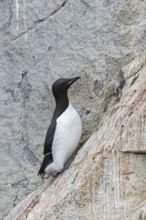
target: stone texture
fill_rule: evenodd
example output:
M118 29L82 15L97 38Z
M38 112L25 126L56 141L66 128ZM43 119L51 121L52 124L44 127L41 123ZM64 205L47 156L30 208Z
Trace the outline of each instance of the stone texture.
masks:
M127 220L131 220L129 219L136 220L145 220L146 218L146 202L144 202L137 207L136 208L131 214L130 216L125 219Z
M87 140L89 136L99 128L101 119L105 122L105 116L113 106L117 104L122 96L122 89L127 92L130 85L134 86L139 78L139 72L145 63L146 39L145 30L146 32L146 2L133 0L129 1L115 0L92 1L54 0L31 1L25 0L0 0L0 74L1 78L0 83L0 125L1 129L0 140L0 164L1 168L0 175L0 199L0 213L3 217L18 203L41 184L41 180L37 177L37 173L42 157L42 147L46 131L51 119L54 106L54 101L51 92L51 85L57 78L61 77L82 76L81 80L73 86L69 93L71 100L78 109L82 117L84 130L81 145ZM135 121L131 121L122 135L121 140L124 146L117 146L121 147L123 152L130 152L132 144L131 137L135 131L130 129L133 123L144 124L144 119L140 112ZM145 152L140 136L136 143L140 143L141 151ZM129 112L133 111L132 108L139 108L134 103ZM120 74L121 69L125 75L123 79ZM114 126L117 124L111 124L111 131ZM138 136L141 130L137 130ZM115 107L112 111L116 111ZM137 151L134 145L135 152ZM124 122L126 123L123 115Z
M86 220L94 219L107 220L117 220L121 219L140 220L146 218L146 210L145 206L146 192L146 153L146 125L145 121L146 115L146 64L139 72L139 76L135 83L127 88L123 93L120 101L111 108L100 123L98 131L94 133L79 151L74 161L68 170L54 178L50 177L38 190L33 192L27 199L14 208L4 220L16 219L17 220L24 220L42 219L46 220L55 219L60 220L64 219L73 220L81 219Z

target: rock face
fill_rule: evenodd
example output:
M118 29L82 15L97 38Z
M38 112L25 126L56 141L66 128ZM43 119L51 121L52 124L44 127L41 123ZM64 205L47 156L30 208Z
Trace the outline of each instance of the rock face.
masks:
M90 1L83 0L75 1L71 0L41 1L15 0L0 0L0 7L0 94L0 125L1 129L0 138L0 147L1 151L0 158L0 199L0 215L4 218L11 209L41 184L41 180L37 176L37 171L42 160L43 143L46 131L51 119L54 106L54 102L51 91L51 84L60 77L82 76L81 80L72 87L69 94L72 101L79 111L83 121L83 136L80 144L85 142L92 133L99 129L103 134L102 138L95 142L97 135L93 135L80 152L78 157L91 148L90 152L99 151L99 159L104 166L100 169L86 170L87 156L78 168L75 164L68 172L57 178L45 193L54 191L54 184L63 184L62 180L71 175L70 181L74 180L74 184L71 184L72 195L64 200L63 204L64 208L58 218L62 218L69 213L71 219L80 217L73 217L74 207L77 207L79 216L86 215L87 206L92 214L89 219L96 215L99 210L103 211L103 206L107 212L113 208L107 205L107 201L114 201L115 189L118 193L119 188L112 189L113 181L118 181L118 171L127 173L122 178L130 178L129 185L136 180L136 176L128 174L134 171L139 175L139 185L144 183L144 156L145 150L144 133L140 136L145 125L144 116L144 110L142 118L139 107L143 108L142 103L138 104L141 97L134 98L137 92L130 94L130 88L143 82L139 78L140 72L145 63L146 41L146 2L133 0L129 1L102 0ZM129 202L129 211L141 203L145 195L142 188L137 187L137 196L133 193L132 197L126 197L127 201L123 199L126 203L122 203L117 195L116 207L122 207ZM122 102L129 106L129 113L131 121L126 121L126 116L118 108L120 97ZM119 136L116 122L119 110L121 117L119 124L123 121L125 127L121 129L122 134ZM56 201L56 206L52 198L51 203L54 208L49 212L48 216L62 206L61 200ZM119 216L123 213L119 208L112 211L116 219L117 215L116 211L119 210ZM88 185L86 178L82 179L85 171L88 175ZM118 168L118 161L123 164L124 168ZM111 171L112 166L116 167L112 177ZM110 139L108 152L105 145ZM113 132L108 137L106 129ZM101 119L105 127L101 131ZM107 179L101 173L108 172ZM107 184L109 194L104 193ZM113 118L110 124L106 117ZM74 194L79 192L75 202ZM89 165L93 165L93 160L89 160ZM97 191L93 191L97 186L101 188ZM123 97L122 90L128 94ZM105 116L111 114L111 108L114 116ZM134 118L136 110L139 114ZM120 149L113 153L112 149ZM81 180L83 188L79 188ZM144 196L137 198L139 193ZM46 204L49 210L50 202ZM138 123L137 130L134 124ZM73 179L77 176L78 182ZM131 191L124 192L130 195ZM126 166L131 168L128 172ZM59 189L65 190L61 185ZM57 193L63 192L57 189ZM88 203L84 204L87 198ZM79 169L81 173L77 175ZM99 184L99 180L104 184ZM87 193L84 192L87 187ZM109 154L106 160L107 153Z
M26 219L28 220L39 219L46 220L55 219L59 220L63 219L74 220L80 219L87 220L91 219L110 220L128 219L133 220L137 220L146 219L146 153L146 65L139 72L138 79L123 94L121 99L108 113L100 124L98 131L92 135L90 139L86 143L79 151L74 161L69 169L64 173L53 179L51 178L43 185L18 206L4 219L7 220L12 220L10 219L22 220Z

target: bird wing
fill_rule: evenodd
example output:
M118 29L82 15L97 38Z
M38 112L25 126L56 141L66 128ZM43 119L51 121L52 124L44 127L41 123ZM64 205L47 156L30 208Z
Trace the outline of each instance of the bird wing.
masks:
M45 140L44 149L43 153L44 155L48 154L52 152L51 150L52 148L52 144L54 136L56 125L56 121L54 121L54 123L53 121L48 129Z
M45 174L45 169L47 166L48 165L52 162L52 154L50 153L51 154L46 154L44 157L43 161L40 168L38 172L38 176L39 175L43 177Z
M48 165L51 163L53 158L52 157L52 144L54 136L56 125L56 121L52 121L52 122L49 128L48 129L45 140L44 148L44 152L42 153L45 155L43 161L39 170L38 175L42 176L43 177L45 173L45 169L47 166Z
M61 111L59 110L60 111L55 110L52 120L51 124L48 129L45 140L44 148L43 155L44 153L44 158L38 173L38 175L41 175L43 177L45 173L45 168L53 161L52 154L52 145L53 141L56 128L56 121L58 117L62 114L62 109Z

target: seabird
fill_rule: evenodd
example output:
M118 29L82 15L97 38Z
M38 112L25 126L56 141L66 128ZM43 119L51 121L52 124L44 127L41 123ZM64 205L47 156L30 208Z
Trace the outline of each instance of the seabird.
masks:
M76 77L72 78L63 78L56 80L52 86L52 91L56 102L56 106L54 112L51 123L49 127L46 135L43 155L44 153L44 158L39 171L38 174L39 175L43 177L45 173L53 175L55 175L58 173L63 172L65 163L67 162L72 155L76 149L79 143L80 137L81 139L82 130L82 126L81 119L77 111L73 106L69 100L68 97L67 92L71 85L81 77Z

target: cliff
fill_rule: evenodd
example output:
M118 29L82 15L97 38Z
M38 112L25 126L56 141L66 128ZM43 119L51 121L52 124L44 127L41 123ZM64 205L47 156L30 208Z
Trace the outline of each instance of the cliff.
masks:
M34 219L60 219L76 220L79 219L87 220L92 219L109 220L128 219L135 220L146 219L146 171L146 146L146 67L144 66L140 71L137 79L134 84L130 86L123 94L121 99L108 113L100 124L99 128L79 151L74 161L69 169L55 178L51 178L46 181L45 185L41 185L38 190L34 192L23 202L16 207L5 219L6 220L14 219L19 220L25 219L29 220Z
M136 219L145 218L145 201L146 197L145 186L145 169L146 165L145 156L145 139L146 135L145 122L145 101L146 25L146 1L98 0L89 2L85 0L75 1L71 0L41 1L15 0L0 0L0 7L0 95L1 99L0 110L0 125L1 129L0 138L0 187L0 213L1 219L73 219L120 219L127 218ZM70 99L78 110L83 122L83 135L80 144L81 148L70 168L56 178L45 179L43 184L37 173L42 159L43 145L46 131L51 120L54 104L51 88L52 83L60 77L73 77L81 76L80 82L76 83L69 92Z

